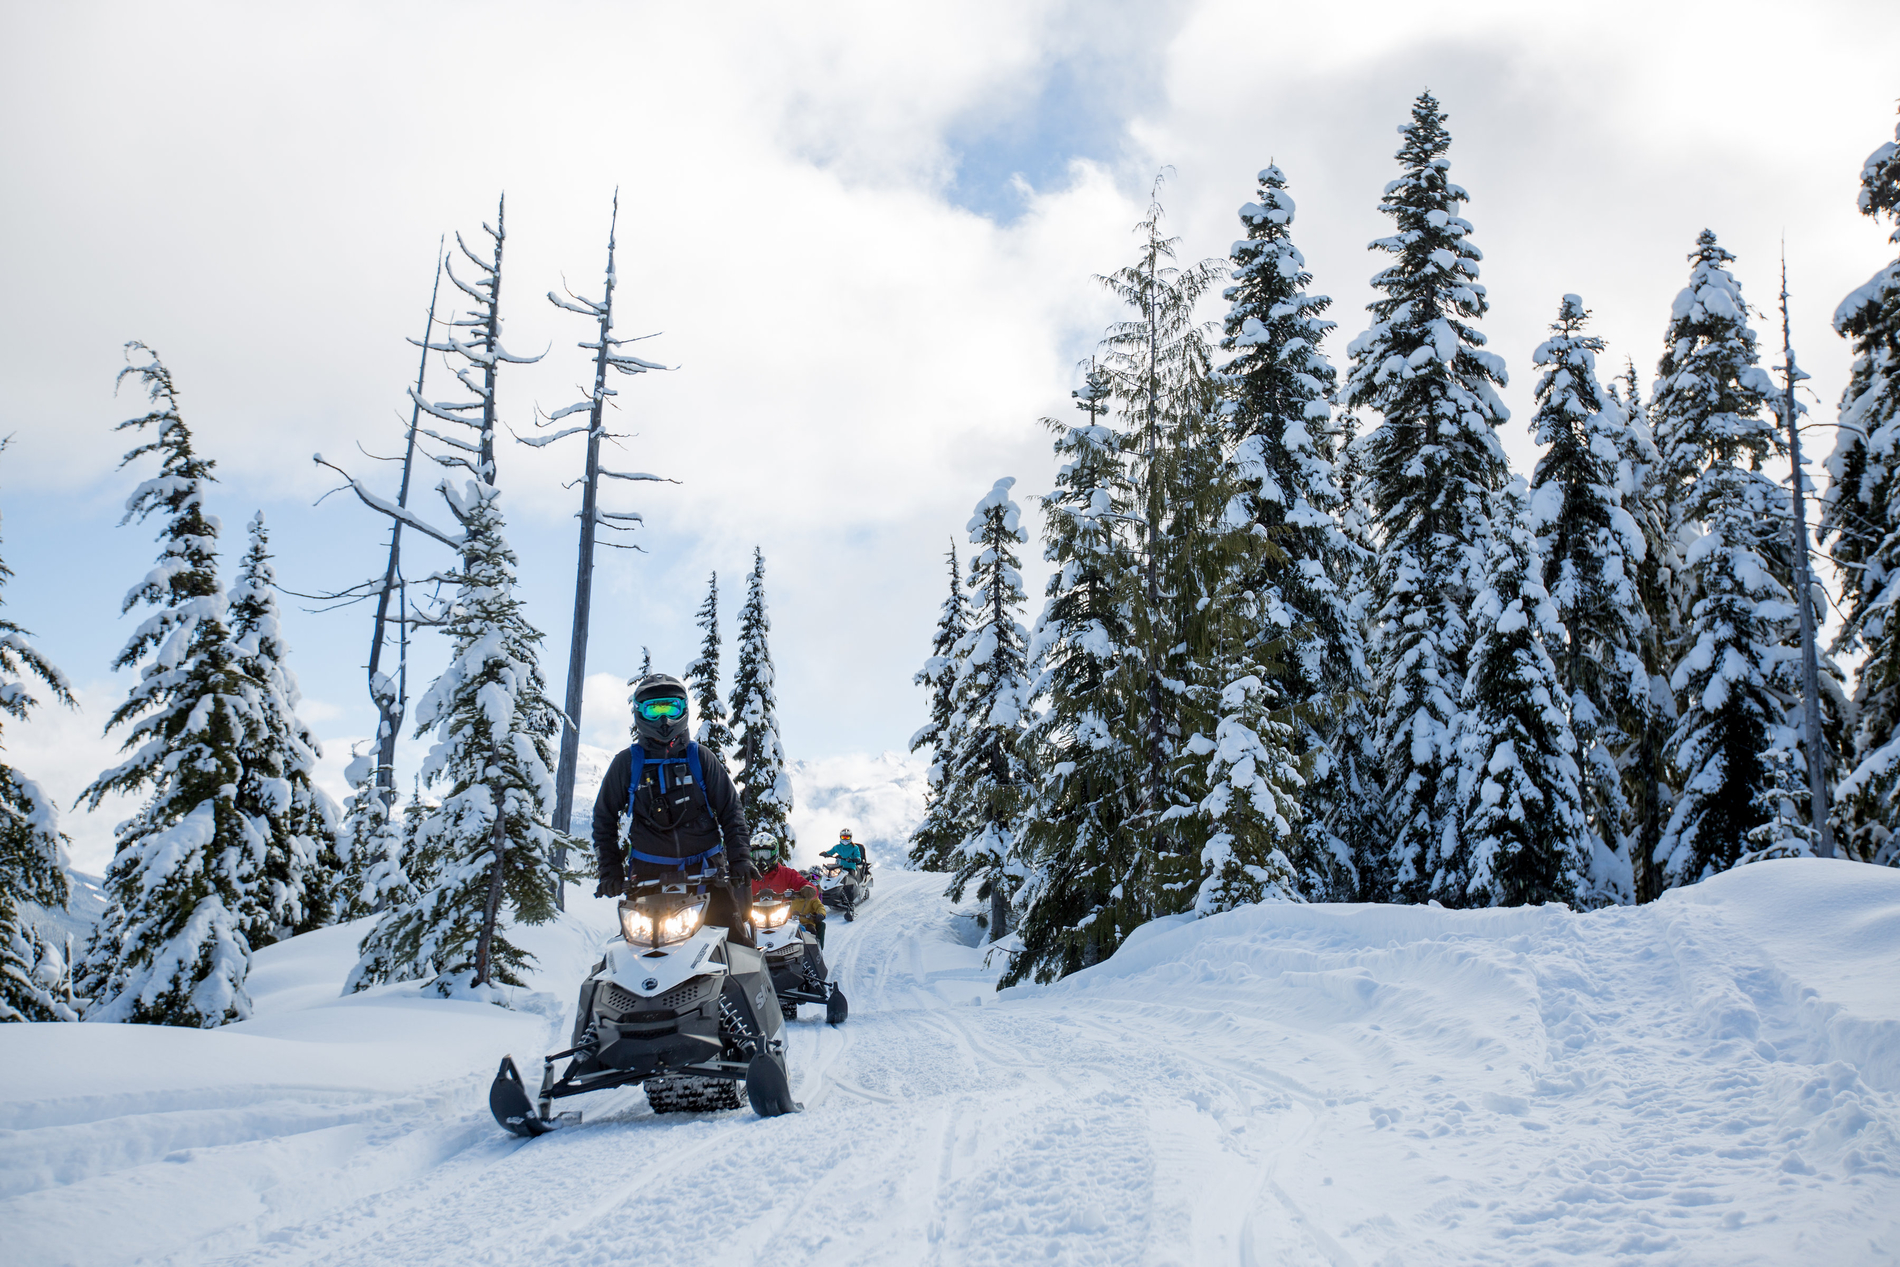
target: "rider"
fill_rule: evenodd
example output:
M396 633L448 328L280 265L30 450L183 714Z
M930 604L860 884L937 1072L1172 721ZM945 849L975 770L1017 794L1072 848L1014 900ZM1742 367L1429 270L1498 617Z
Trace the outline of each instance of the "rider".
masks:
M676 677L651 673L637 682L633 697L636 745L643 758L638 788L632 788L632 747L617 754L609 766L594 804L593 833L600 879L595 896L621 897L630 882L683 878L689 873L713 872L705 922L728 924L734 940L752 946L749 881L757 875L749 855L750 836L732 779L719 759L689 741L687 690Z
M838 846L824 852L819 856L835 858L839 864L854 875L865 860L864 850L853 841L852 833L849 828L841 830Z
M821 948L825 944L826 922L826 907L816 887L808 883L798 890L791 904L792 914L798 918L802 926L813 934Z
M849 828L841 831L838 845L819 856L834 858L845 873L840 887L843 907L847 923L855 920L855 908L860 892L858 877L860 868L867 866L863 849L854 842Z
M754 867L761 874L754 888L770 889L788 897L809 883L805 875L780 860L777 843L765 837L752 843L751 856Z

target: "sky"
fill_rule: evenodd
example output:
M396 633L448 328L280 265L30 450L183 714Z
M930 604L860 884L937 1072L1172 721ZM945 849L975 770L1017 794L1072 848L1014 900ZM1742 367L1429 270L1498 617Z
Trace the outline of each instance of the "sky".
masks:
M155 346L172 369L201 451L216 461L228 567L252 513L264 512L286 590L322 594L380 572L386 527L310 460L315 452L390 491L401 437L439 239L460 232L477 249L505 191L508 239L502 298L506 347L543 360L503 372L501 416L517 432L585 393L587 322L548 303L550 289L599 294L610 200L620 191L618 330L672 370L619 381L616 465L680 481L612 487L605 504L645 515L638 551L604 551L597 563L584 737L614 747L626 732L625 681L649 647L656 667L679 672L699 647L693 616L718 573L728 676L745 571L763 549L785 747L797 759L902 750L925 715L916 672L948 583L944 554L997 476L1012 475L1029 521L1055 470L1039 417L1065 415L1080 363L1118 314L1094 278L1126 263L1155 177L1184 261L1228 252L1260 167L1277 161L1300 208L1293 232L1337 321L1333 360L1365 323L1380 198L1412 99L1427 87L1443 102L1492 306L1481 326L1510 369L1505 447L1527 474L1534 352L1565 293L1582 295L1613 370L1632 357L1647 382L1697 231L1716 230L1752 303L1771 309L1785 240L1798 356L1813 377L1815 421L1831 421L1849 359L1827 322L1837 301L1893 256L1882 229L1853 208L1860 160L1894 132L1900 11L1888 3L1596 5L1588 12L1511 4L1303 6L1207 3L441 5L0 5L0 421L5 609L74 680L84 707L6 724L4 757L68 804L117 750L102 726L131 681L108 667L134 625L119 603L156 557L155 524L118 526L126 496L149 469L118 464L142 399L112 391L127 339ZM565 681L582 454L578 440L501 452L502 503L553 691ZM374 723L363 682L370 613L284 596L285 624L329 788ZM100 870L124 804L66 815L76 864ZM412 650L412 695L442 666L441 644L424 634ZM405 555L418 570L450 561L413 537ZM1044 574L1035 543L1024 554L1035 613ZM427 477L411 505L445 519ZM399 762L412 771L424 744L406 738ZM449 396L439 357L426 395Z

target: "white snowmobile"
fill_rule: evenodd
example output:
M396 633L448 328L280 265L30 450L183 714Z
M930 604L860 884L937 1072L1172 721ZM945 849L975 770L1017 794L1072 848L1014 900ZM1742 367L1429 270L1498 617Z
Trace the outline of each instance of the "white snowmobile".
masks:
M816 878L822 899L828 907L842 910L848 923L854 920L856 908L869 899L873 881L872 870L868 858L859 863L856 871L834 863L822 868Z
M799 1003L815 1003L826 1008L826 1024L836 1026L848 1017L848 1002L837 985L827 981L827 971L821 949L815 937L790 916L790 903L773 895L753 904L753 921L758 948L766 961L785 1020L795 1020Z
M571 1048L546 1056L537 1101L532 1103L512 1056L504 1056L490 1092L490 1111L505 1129L528 1138L580 1121L579 1112L552 1113L553 1100L597 1090L642 1083L654 1112L707 1111L739 1108L743 1094L759 1117L771 1117L803 1109L792 1097L786 1069L781 1008L765 958L759 950L729 942L728 927L704 923L710 884L723 882L709 872L677 882L651 881L637 884L618 905L623 936L610 944L582 987ZM554 1064L569 1060L558 1080Z

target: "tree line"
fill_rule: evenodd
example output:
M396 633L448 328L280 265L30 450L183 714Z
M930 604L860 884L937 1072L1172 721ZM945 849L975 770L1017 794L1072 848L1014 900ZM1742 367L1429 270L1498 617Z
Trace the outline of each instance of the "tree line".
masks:
M967 571L951 543L948 591L923 670L931 712L910 746L930 755L929 797L910 857L989 901L989 936L1013 936L1007 981L1049 980L1102 960L1146 920L1270 900L1602 905L1641 902L1754 859L1819 854L1899 866L1900 625L1889 612L1900 592L1900 260L1889 263L1841 304L1832 324L1855 347L1818 527L1839 577L1842 630L1825 649L1816 645L1829 597L1809 573L1804 488L1773 478L1767 463L1800 465L1801 381L1785 319L1780 381L1766 368L1730 254L1709 230L1697 237L1647 390L1633 362L1606 378L1583 299L1565 294L1531 363L1538 373L1530 431L1543 451L1528 479L1511 472L1499 439L1507 369L1478 326L1489 308L1464 190L1450 180L1448 116L1427 92L1416 98L1380 209L1391 221L1367 323L1337 370L1321 350L1335 326L1292 235L1295 205L1279 168L1262 170L1229 258L1184 265L1163 229L1158 180L1132 263L1098 280L1124 307L1072 396L1080 418L1047 419L1060 472L1041 501L1049 579L1038 618L1025 628L1020 552L1029 542L1008 478L983 497L967 527ZM1863 166L1859 210L1900 223L1900 129ZM1218 323L1195 320L1216 286L1226 311ZM1865 656L1851 694L1836 657Z
M261 512L249 522L248 548L228 589L217 572L221 521L210 511L215 463L199 453L170 370L145 344L127 344L128 376L146 390L150 411L119 426L139 436L121 466L159 465L131 494L125 522L160 521L158 564L126 595L122 610L150 609L112 665L139 677L106 726L122 735L126 760L96 778L79 799L90 810L111 793L141 797L139 810L115 829L115 853L103 882L108 905L79 954L49 944L30 919L30 907L63 907L70 898L56 804L33 779L0 763L0 1019L114 1021L212 1027L250 1015L246 979L256 950L339 921L367 921L346 991L406 981L443 996L501 1001L532 961L510 929L551 919L565 884L592 877L592 843L575 839L572 803L596 533L634 528L641 516L600 507L600 480L656 481L660 477L603 466L609 370L633 375L664 367L631 355L613 334L613 231L601 299L548 293L553 305L591 320L595 372L589 399L537 416L521 443L538 446L583 433L587 443L569 683L565 707L552 698L540 666L542 635L515 592L517 565L501 510L498 379L504 367L540 359L509 354L501 340L505 202L479 255L456 235L461 266L439 258L438 270L469 303L463 315L438 319L432 298L394 499L334 466L361 502L391 523L386 561L378 577L325 598L375 602L367 680L380 728L371 748L350 764L351 797L339 807L313 781L320 747L296 712L300 697L281 631L268 535ZM789 850L791 794L779 733L761 550L755 550L740 621L738 666L729 699L720 700L717 575L699 615L705 643L685 673L700 710L699 743L735 754L748 822ZM15 623L0 617L0 709L22 720L36 703L28 675L58 704L76 703L67 680ZM435 628L448 642L449 661L415 702L414 734L435 739L401 806L394 741L405 720L410 632ZM414 576L404 569L404 529L449 550L451 562ZM439 512L424 515L409 500L418 462L441 467ZM447 363L464 394L448 401L424 395L431 355ZM585 426L555 426L581 412Z

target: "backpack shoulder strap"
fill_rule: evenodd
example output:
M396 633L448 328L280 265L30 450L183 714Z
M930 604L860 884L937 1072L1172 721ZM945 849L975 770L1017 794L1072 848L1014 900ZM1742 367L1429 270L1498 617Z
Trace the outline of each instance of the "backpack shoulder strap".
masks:
M696 742L689 742L686 753L687 762L690 773L700 789L703 803L710 817L718 818L712 809L704 775L699 746Z
M645 759L642 747L636 744L629 747L630 764L629 779L629 805L638 791L643 773Z

